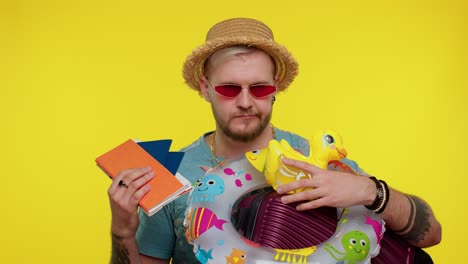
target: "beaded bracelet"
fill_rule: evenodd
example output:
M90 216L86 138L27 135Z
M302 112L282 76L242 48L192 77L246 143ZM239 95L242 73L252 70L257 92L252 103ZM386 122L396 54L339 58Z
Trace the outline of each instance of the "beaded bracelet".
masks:
M377 189L377 193L376 197L374 201L371 205L367 206L364 206L368 209L372 211L374 211L378 208L382 201L383 190L381 185L380 182L374 177L372 176L368 178L372 180L373 180L375 184Z
M374 211L377 214L379 214L383 212L386 207L390 197L390 192L388 186L385 181L381 180L379 180L380 185L383 187L384 193L384 198L381 205L380 204L379 208Z
M374 176L368 178L372 179L376 185L377 190L377 194L375 199L372 205L366 206L365 207L370 210L377 214L379 214L383 212L386 207L387 203L388 203L390 194L388 186L385 181L381 180L377 180Z

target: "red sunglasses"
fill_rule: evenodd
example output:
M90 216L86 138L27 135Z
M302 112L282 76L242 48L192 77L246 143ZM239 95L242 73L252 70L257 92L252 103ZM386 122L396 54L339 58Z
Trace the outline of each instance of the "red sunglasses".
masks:
M222 85L214 86L214 90L218 93L226 97L233 98L237 96L241 92L243 88L239 85L231 84L226 84ZM263 98L277 91L276 87L272 85L253 85L248 88L251 95L255 97L256 98Z

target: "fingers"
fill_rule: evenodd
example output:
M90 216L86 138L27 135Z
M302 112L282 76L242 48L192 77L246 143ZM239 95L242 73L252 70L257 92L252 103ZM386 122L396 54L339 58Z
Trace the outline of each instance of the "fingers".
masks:
M281 200L284 204L288 204L296 202L302 202L296 206L296 209L300 211L313 209L324 206L326 205L327 199L324 195L322 190L318 189L311 189L288 195L282 196Z
M119 182L123 181L128 187L135 179L142 177L145 174L151 171L151 167L142 167L144 168L129 169L121 171L113 180L113 182L110 187L108 191L113 191L117 190L121 188L125 189L120 186L119 187Z
M301 161L287 158L283 158L282 161L283 165L294 167L308 175L311 179L305 179L296 181L288 184L282 185L277 189L278 193L282 194L297 190L303 188L317 187L316 185L315 176L320 175L323 170L313 165L306 162Z
M150 189L150 184L146 184L154 177L154 173L152 171L148 171L150 172L146 173L140 177L135 179L134 181L128 184L128 189L125 193L124 198L126 195L126 197L132 205L137 205L140 200Z
M316 173L322 171L322 169L318 168L318 167L306 162L288 158L283 158L282 161L283 164L287 166L291 166L308 172L311 174Z
M366 178L361 176L339 172L335 172L323 170L323 173L315 173L311 179L301 180L278 187L277 192L280 194L288 194L282 197L282 203L289 203L297 202L302 203L296 208L299 210L305 210L315 208L322 206L345 207L369 203L370 196L366 190L370 184Z
M290 192L293 191L304 188L317 187L314 183L314 180L312 179L304 179L296 181L290 183L279 186L276 191L280 194L285 194Z
M309 201L311 202L302 203L297 206L296 205L296 210L301 211L309 210L318 208L324 206L324 204L322 201L322 199L316 199L318 200Z
M150 167L144 167L142 168L132 169L128 169L121 172L115 177L108 191L108 193L111 199L112 200L122 205L126 204L128 200L132 206L138 204L138 201L148 192L150 188L147 182L154 177L154 173L152 172Z
M291 194L282 196L281 201L286 204L302 201L309 201L317 199L323 196L323 195L319 189L308 189L306 190Z

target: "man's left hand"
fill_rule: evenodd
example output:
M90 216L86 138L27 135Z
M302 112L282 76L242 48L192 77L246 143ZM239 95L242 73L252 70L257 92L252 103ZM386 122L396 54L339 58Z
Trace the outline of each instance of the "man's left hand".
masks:
M341 172L324 170L308 163L283 157L282 161L284 165L294 167L302 171L307 174L311 175L311 179L304 179L280 186L276 191L280 194L286 194L291 191L306 188L305 190L292 194L282 196L282 202L286 204L297 202L302 202L295 208L298 210L307 210L325 206L335 207L339 208L348 207L356 205L369 205L373 203L377 192L375 184L372 180L364 176Z

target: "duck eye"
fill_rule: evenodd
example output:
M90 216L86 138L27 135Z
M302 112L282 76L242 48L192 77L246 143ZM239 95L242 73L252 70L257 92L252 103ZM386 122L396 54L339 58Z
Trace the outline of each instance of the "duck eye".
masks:
M334 143L335 142L333 137L330 135L326 135L325 138L326 141L330 144Z
M255 150L251 151L253 154L257 154L260 153L260 150Z

